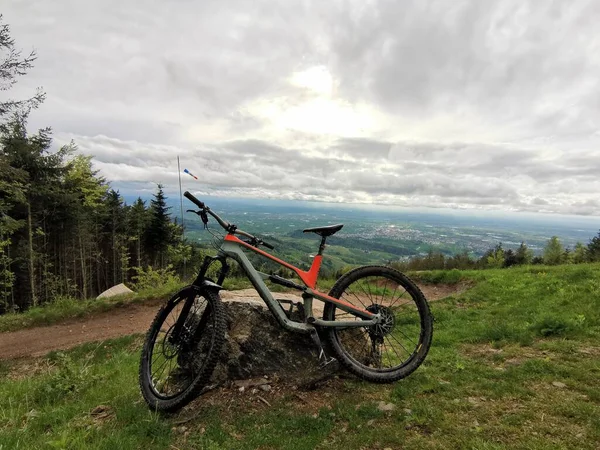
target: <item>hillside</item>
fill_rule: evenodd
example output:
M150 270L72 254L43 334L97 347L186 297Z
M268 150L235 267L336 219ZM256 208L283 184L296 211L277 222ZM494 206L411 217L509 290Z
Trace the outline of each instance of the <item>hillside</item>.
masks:
M600 391L596 383L600 372L600 263L557 267L536 266L486 271L421 273L422 280L453 281L472 280L473 287L465 292L430 304L436 319L433 347L424 365L410 377L392 385L372 385L346 377L333 380L315 391L303 392L272 379L270 392L240 392L236 387L213 390L176 416L159 416L147 410L136 385L140 340L136 336L95 344L89 344L64 353L55 353L41 359L2 362L0 388L0 446L7 448L196 448L227 449L283 448L303 449L322 448L358 449L363 448L564 448L595 449L600 439Z

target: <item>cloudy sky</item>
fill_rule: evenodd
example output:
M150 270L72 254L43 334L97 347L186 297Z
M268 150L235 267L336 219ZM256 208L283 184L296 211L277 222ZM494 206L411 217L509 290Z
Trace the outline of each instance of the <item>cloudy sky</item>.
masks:
M600 1L461 1L357 1L127 0L7 0L1 9L18 45L26 51L35 48L39 56L34 69L10 92L13 97L24 97L42 85L49 98L30 120L32 126L52 125L59 145L73 139L83 153L95 155L95 165L123 193L145 192L161 181L174 193L177 189L176 155L201 181L185 176L186 188L204 194L342 202L600 215Z

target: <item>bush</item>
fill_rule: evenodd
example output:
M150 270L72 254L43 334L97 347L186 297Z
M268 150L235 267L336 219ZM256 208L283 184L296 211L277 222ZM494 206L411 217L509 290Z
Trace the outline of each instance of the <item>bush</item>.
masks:
M562 336L581 329L585 326L585 315L579 315L574 319L568 319L563 317L553 316L546 316L531 325L531 329L539 335L544 337L557 336Z
M46 382L37 386L33 392L33 397L36 402L41 403L52 403L68 395L75 395L80 393L92 386L95 382L99 380L99 376L91 373L89 360L84 363L74 361L70 355L62 352L57 352L54 356L50 358L55 363L55 369L50 375Z
M415 273L410 273L411 277L423 282L435 284L439 284L443 283L448 284L457 284L465 278L464 274L461 270L457 269L453 269L448 271L431 271Z
M156 289L165 286L165 285L176 284L180 282L179 278L175 273L172 264L163 269L153 269L151 265L146 269L139 267L134 267L133 269L136 273L136 275L132 277L134 281L134 286L137 291Z

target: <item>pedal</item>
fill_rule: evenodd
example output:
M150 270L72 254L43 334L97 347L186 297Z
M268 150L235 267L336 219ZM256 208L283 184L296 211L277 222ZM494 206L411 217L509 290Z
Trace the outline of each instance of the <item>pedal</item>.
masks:
M324 350L319 336L317 330L313 328L310 334L313 341L317 346L318 351L319 369L323 369L332 364L337 362L337 359L332 357L328 357Z

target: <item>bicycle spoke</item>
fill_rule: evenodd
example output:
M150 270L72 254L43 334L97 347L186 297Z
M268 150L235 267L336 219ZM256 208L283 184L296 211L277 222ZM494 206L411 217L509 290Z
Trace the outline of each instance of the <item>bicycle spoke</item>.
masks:
M359 296L358 296L353 292L352 291L352 296L353 294L355 298L356 296L356 299L360 302L362 306L366 309L367 307L363 301L361 300Z
M387 278L385 279L384 288L381 299L382 299L382 304L385 298L385 294L387 286L387 284L389 280Z
M407 354L411 355L414 352L409 352L399 340L392 334L389 335L407 352Z
M159 368L152 372L151 377L153 377L154 378L156 374L157 374L159 370L163 368L169 360L168 358L165 358L163 363L159 366ZM165 356L163 355L162 355L163 357ZM162 371L161 374L162 376Z
M404 290L404 291L397 299L393 301L393 303L389 305L390 309L396 302L396 301L400 300L404 295L405 294L409 292L405 289Z
M388 340L387 341L390 345L392 349L398 358L401 363L403 362L402 358L398 353L396 350L396 349L387 336L386 336L383 338Z

